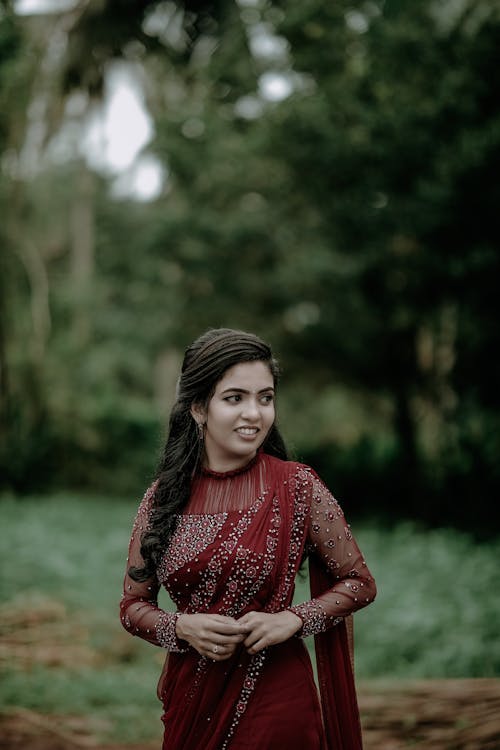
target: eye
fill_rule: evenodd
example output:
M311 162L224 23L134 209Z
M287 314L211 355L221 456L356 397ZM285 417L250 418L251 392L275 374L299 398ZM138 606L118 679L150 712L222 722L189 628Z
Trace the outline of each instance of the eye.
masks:
M224 398L224 400L230 403L237 403L241 401L241 394L234 394Z
M264 405L269 404L273 402L274 400L274 395L270 393L261 396L261 403L266 404Z

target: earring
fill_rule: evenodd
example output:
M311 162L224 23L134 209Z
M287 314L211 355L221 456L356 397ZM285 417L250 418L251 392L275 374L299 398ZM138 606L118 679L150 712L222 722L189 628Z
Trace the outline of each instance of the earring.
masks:
M202 423L197 423L198 437L200 443L203 443L204 439L204 424Z

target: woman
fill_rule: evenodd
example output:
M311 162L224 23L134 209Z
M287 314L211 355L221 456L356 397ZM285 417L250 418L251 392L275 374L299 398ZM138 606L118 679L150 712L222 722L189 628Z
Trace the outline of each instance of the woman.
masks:
M133 529L121 607L121 623L131 633L169 651L157 691L164 707L164 750L282 750L358 750L362 744L346 624L350 614L374 600L376 587L337 502L310 467L286 460L286 448L275 424L275 393L278 369L269 347L254 335L229 329L215 329L204 334L187 349L179 381L177 399L171 413L168 438L158 476L143 498ZM296 573L305 555L309 555L312 600L291 607ZM303 637L315 634L321 707ZM156 599L160 585L164 585L178 608L174 614L159 609Z

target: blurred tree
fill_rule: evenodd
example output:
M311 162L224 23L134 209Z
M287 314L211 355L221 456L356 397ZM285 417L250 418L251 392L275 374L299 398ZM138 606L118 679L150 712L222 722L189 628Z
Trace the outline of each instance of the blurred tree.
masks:
M0 11L0 150L2 154L2 169L0 175L0 204L3 221L0 228L0 240L2 251L0 258L0 459L4 484L9 485L19 465L25 470L26 462L34 456L39 460L44 452L44 440L38 440L45 432L45 406L41 388L40 368L46 342L49 319L47 301L47 280L44 264L37 247L29 235L22 234L21 225L28 218L24 187L21 175L23 168L22 152L23 140L29 125L32 87L37 67L33 50L25 47L25 34L10 5L6 2Z
M255 59L240 84L225 79L225 70L241 70L242 47L237 60L226 58L225 34L216 53L201 67L192 62L188 72L164 70L165 90L156 110L157 152L171 167L170 211L158 222L158 235L167 253L175 253L186 277L189 304L184 323L194 333L205 323L220 324L229 311L238 324L261 328L277 341L298 378L327 387L332 378L392 406L392 447L385 455L378 504L399 508L404 497L405 511L438 519L445 510L457 518L468 513L455 505L458 480L462 499L476 497L476 471L487 472L489 491L498 485L498 410L478 399L477 379L470 378L470 342L480 334L494 382L498 373L498 335L491 324L497 311L495 296L483 292L499 270L494 213L498 189L494 177L498 152L499 122L493 80L500 21L494 4L484 3L481 15L471 3L457 15L429 5L338 3L330 7L312 2L296 6L259 5L243 17L249 39L254 29L271 28L275 40L289 39L292 56L281 60L281 76L293 79L296 93L278 106L256 97L253 89L270 61ZM348 483L357 483L356 459L376 479L380 473L376 449L365 442L381 442L366 413L366 429L347 464ZM342 451L309 435L296 438L305 454L325 452L325 475L342 470Z
M157 439L155 394L164 411L170 394L159 381L173 382L179 350L207 325L235 325L259 331L281 351L288 374L283 394L283 420L300 455L310 460L339 491L361 498L371 486L365 507L415 515L435 521L466 521L470 499L487 515L489 498L500 486L498 463L500 408L495 386L499 372L496 280L499 261L495 215L500 128L496 67L500 22L496 3L308 2L281 3L120 3L81 3L58 19L63 51L45 85L46 139L68 127L68 104L77 94L84 103L78 125L103 93L112 62L121 59L140 77L156 132L148 150L163 167L166 178L161 197L147 204L112 196L108 181L91 173L76 154L61 164L46 158L36 177L23 181L24 209L13 212L25 238L36 236L41 259L37 298L39 305L30 338L37 341L43 367L32 371L49 428L43 467L61 458L57 481L125 487L143 483ZM23 21L9 16L27 54L54 26L51 18ZM36 452L27 439L7 479L19 489L44 475L26 471ZM17 297L8 298L3 320L14 317L29 298L19 263L10 278ZM13 345L8 363L20 373L20 348ZM27 84L24 105L35 95Z
M489 493L500 479L496 455L500 445L498 393L487 385L500 374L499 335L492 323L500 311L488 280L498 277L500 262L495 208L500 196L496 173L500 149L499 86L493 72L498 60L500 17L495 3L466 3L458 16L451 4L438 10L433 5L345 3L327 7L312 2L285 12L280 30L291 40L295 68L311 75L317 87L313 95L292 101L284 111L271 148L288 164L308 211L315 206L321 218L318 232L340 257L319 282L322 315L317 325L295 341L295 351L362 387L389 394L394 400L394 425L398 443L397 478L392 495L403 497L413 513L421 512L423 490L431 489L418 455L432 468L435 484L426 514L439 516L446 507L455 517L468 514L455 506L457 482L447 488L447 479L460 476L462 500L475 499L477 474L486 472ZM343 269L351 259L351 275L347 286Z

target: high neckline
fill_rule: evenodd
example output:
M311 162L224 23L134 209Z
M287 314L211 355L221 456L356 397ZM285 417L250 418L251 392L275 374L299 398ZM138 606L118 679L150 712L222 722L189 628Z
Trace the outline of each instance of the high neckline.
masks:
M258 451L254 457L246 464L242 466L235 469L230 470L221 472L210 469L206 467L202 467L201 472L202 476L205 476L217 479L224 479L234 477L242 474L246 472L254 466L257 462L261 453Z

